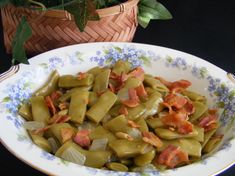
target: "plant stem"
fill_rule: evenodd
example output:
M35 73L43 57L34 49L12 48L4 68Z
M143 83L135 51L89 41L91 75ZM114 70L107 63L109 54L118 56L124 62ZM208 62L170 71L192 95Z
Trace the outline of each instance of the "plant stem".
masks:
M43 9L41 10L46 10L46 9L45 5L39 2L32 0L28 0L29 2L36 5L41 7Z
M17 61L13 58L12 57L11 66L14 66L15 65L15 61Z

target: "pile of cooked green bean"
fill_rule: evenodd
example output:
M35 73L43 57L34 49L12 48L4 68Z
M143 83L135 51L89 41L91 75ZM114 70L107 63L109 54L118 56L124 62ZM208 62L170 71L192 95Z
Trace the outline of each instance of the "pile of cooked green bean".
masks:
M76 75L66 75L60 76L56 70L51 74L46 84L36 91L27 103L23 104L19 109L19 114L26 119L24 126L28 131L34 143L44 150L64 159L78 164L101 169L108 169L116 171L142 171L147 167L155 168L161 170L182 166L200 160L202 155L210 153L219 143L223 136L215 133L219 125L216 109L208 109L205 97L195 92L188 90L191 84L188 80L180 80L173 82L167 81L160 77L156 77L145 73L143 69L139 67L133 69L130 63L119 60L115 64L110 67L95 67L84 73L80 72Z

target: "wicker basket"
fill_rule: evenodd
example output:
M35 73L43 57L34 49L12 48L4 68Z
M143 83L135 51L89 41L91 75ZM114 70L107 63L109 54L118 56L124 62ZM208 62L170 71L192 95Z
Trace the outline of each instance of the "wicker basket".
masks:
M84 31L85 32L80 32L75 23L74 20L68 12L61 10L48 10L43 15L41 11L33 10L28 9L30 8L17 8L13 6L9 5L5 7L1 10L3 26L4 36L4 41L7 53L11 53L12 40L16 30L16 28L20 20L22 15L25 15L31 26L33 31L32 37L25 44L25 48L28 55L33 55L47 51L56 48L68 45L74 44L91 42L114 41L128 42L132 40L138 24L137 21L137 13L138 9L137 5L139 0L128 0L127 2L111 7L97 10L100 17L100 21L89 21Z

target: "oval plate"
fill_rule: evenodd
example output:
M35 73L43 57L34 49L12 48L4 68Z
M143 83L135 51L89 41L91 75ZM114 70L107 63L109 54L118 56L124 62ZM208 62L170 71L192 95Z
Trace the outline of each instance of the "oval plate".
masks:
M140 175L144 176L159 175L181 176L186 175L196 176L201 175L214 175L221 172L230 166L235 162L235 139L233 138L224 144L219 151L212 156L205 159L200 162L179 168L162 172L147 170L143 173L117 172L101 170L77 165L63 160L52 155L42 150L33 144L22 125L24 121L17 113L18 106L30 97L32 93L44 83L52 70L57 69L61 75L68 74L74 74L88 70L88 69L98 65L102 66L111 64L120 59L128 60L135 66L142 66L146 72L160 76L170 81L182 79L190 80L193 84L190 89L198 92L206 96L210 107L215 107L220 108L220 118L221 126L220 130L227 134L226 137L233 137L232 128L235 117L235 97L234 84L226 77L227 73L221 69L195 56L171 49L155 46L142 44L128 43L90 43L70 46L53 50L29 59L30 65L25 65L21 64L12 68L7 72L0 76L0 125L0 133L1 141L7 149L20 159L35 168L45 173L52 175L67 175L71 176L80 175L91 175L104 176L110 174L116 176L135 176Z

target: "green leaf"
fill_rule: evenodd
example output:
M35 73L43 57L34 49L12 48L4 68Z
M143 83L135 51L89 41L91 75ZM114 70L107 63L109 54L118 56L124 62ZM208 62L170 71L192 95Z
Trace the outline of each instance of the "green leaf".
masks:
M65 6L65 10L66 10L74 16L75 22L81 32L85 30L84 29L86 25L88 20L99 20L99 17L97 13L94 5L92 1L93 0L76 0L75 2L67 6Z
M30 63L28 62L24 47L24 43L31 37L32 33L31 27L30 26L27 21L25 16L23 16L20 23L19 24L16 31L15 35L13 39L12 45L13 57L12 63L14 64L15 61L17 61L21 63L28 64Z
M140 15L138 15L138 23L144 28L146 28L148 25L150 21L150 18L149 17L145 17Z
M8 4L9 2L10 4L10 0L0 0L0 7Z
M80 31L84 31L84 29L87 23L88 19L87 1L88 0L82 0L84 1L74 1L76 2L72 4L65 7L65 11L66 10L74 16L75 22L78 27Z
M138 20L141 26L145 28L149 23L151 19L159 19L164 20L173 18L172 17L172 16L168 10L160 3L155 0L141 0L139 4L138 5L139 12L138 15Z
M9 102L11 100L10 97L6 97L1 101L4 103Z
M30 4L29 0L9 0L13 5L18 6L26 6Z

